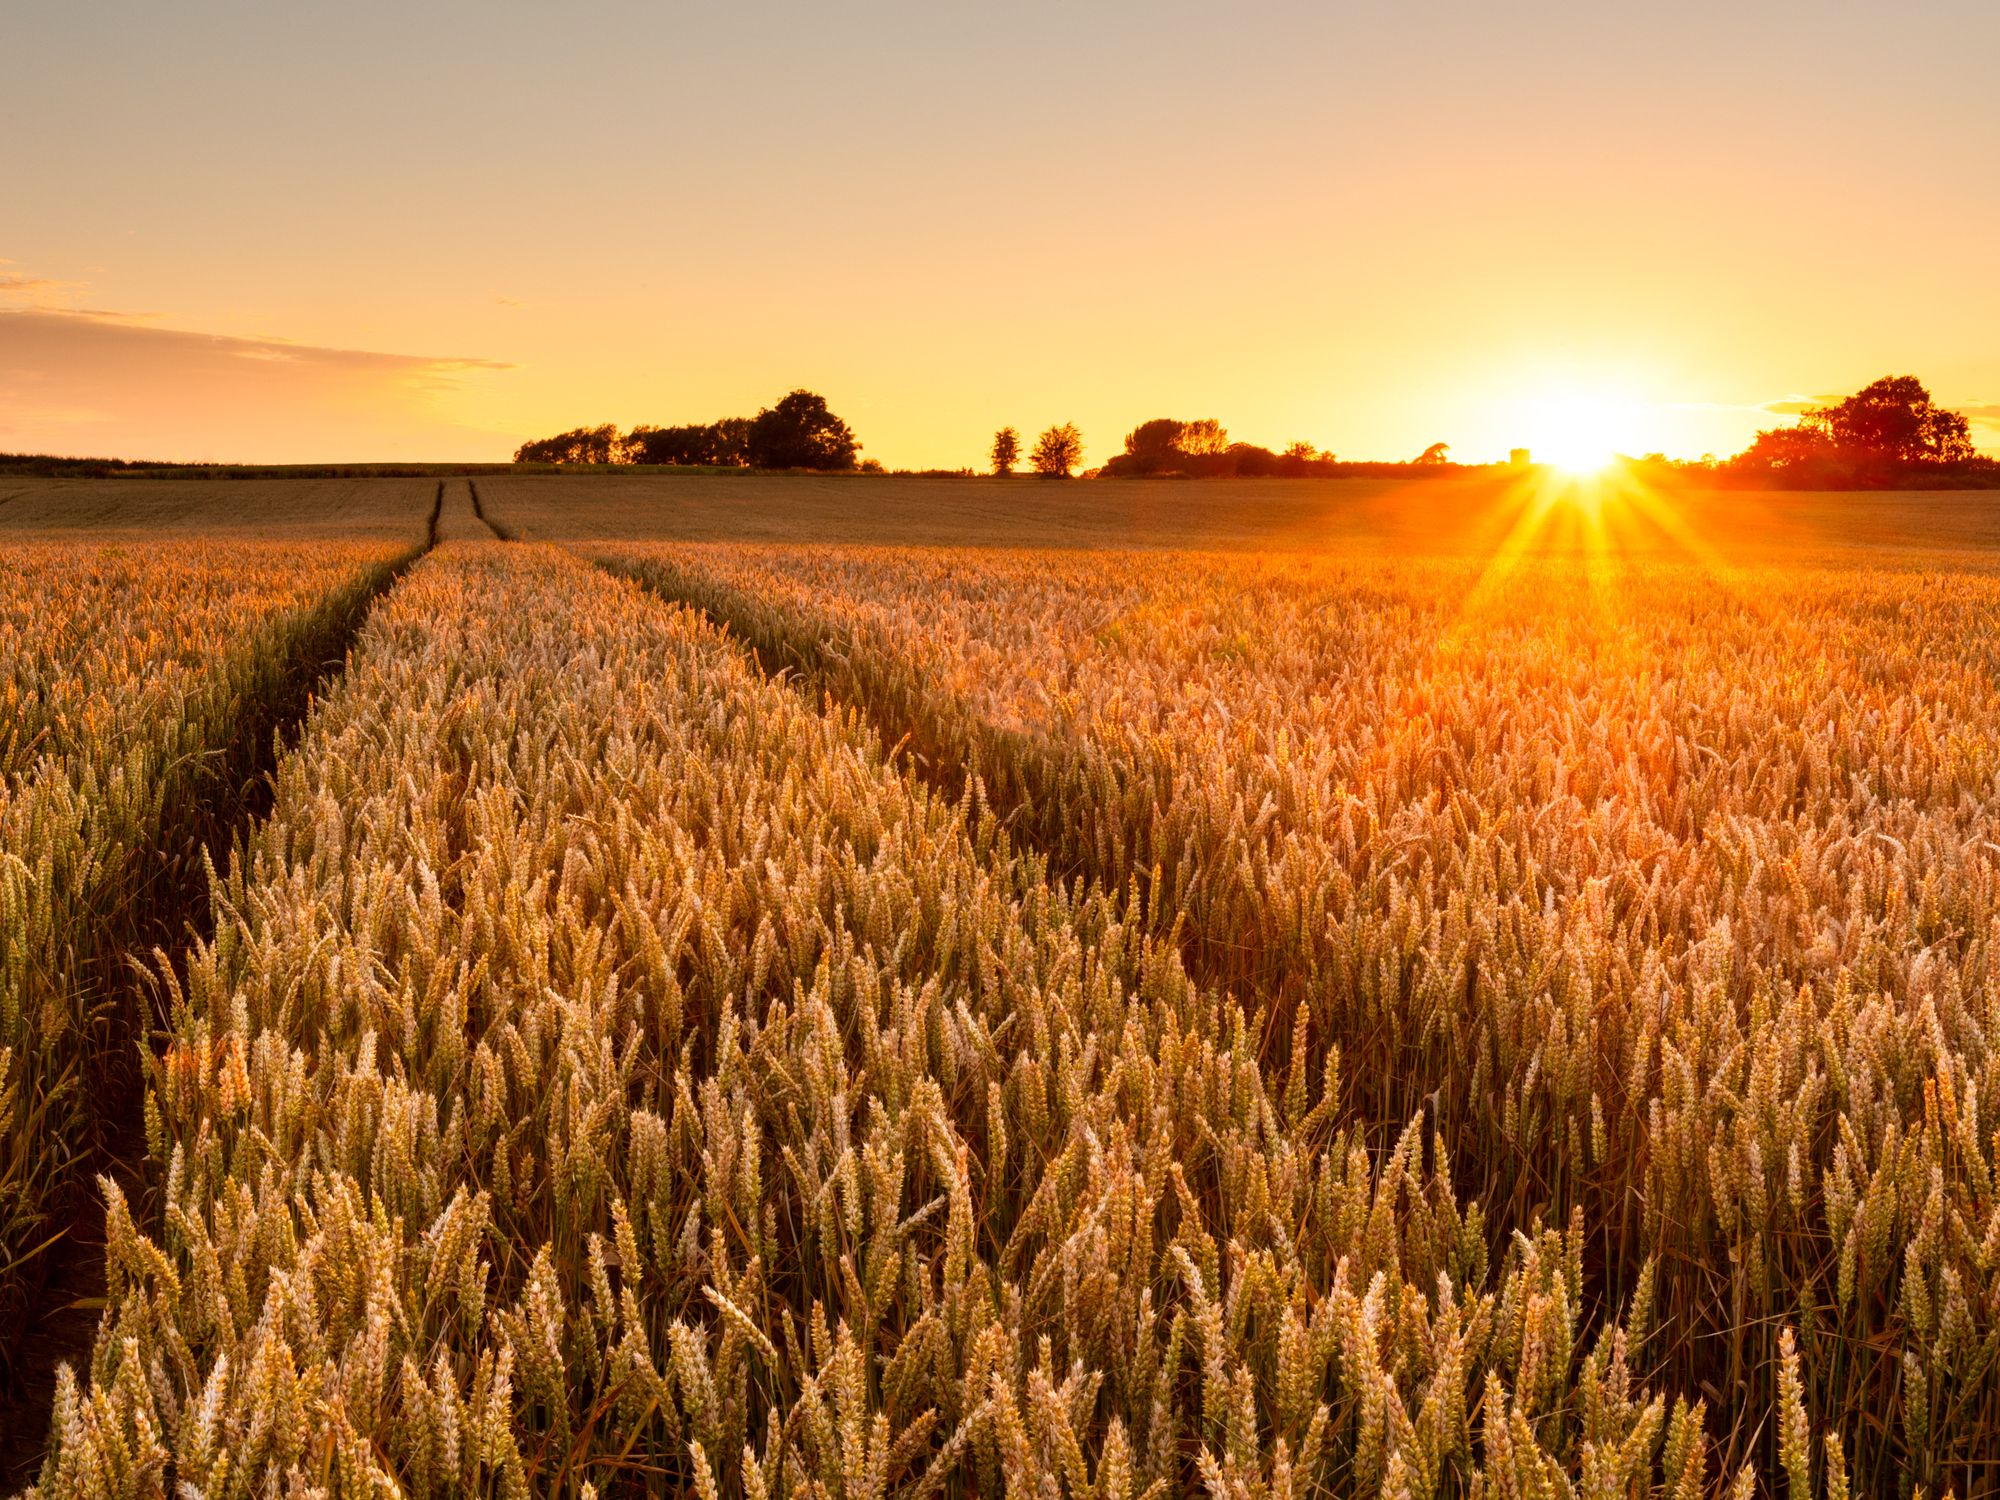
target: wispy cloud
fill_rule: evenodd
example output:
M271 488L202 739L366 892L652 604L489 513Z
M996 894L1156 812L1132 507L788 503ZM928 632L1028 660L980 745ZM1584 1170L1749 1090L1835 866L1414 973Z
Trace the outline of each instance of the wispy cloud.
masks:
M1844 398L1842 394L1833 393L1814 396L1792 395L1762 404L1758 409L1774 415L1796 416L1824 407L1837 404Z
M0 270L0 296L40 298L70 293L81 289L82 283Z
M213 356L357 370L411 373L484 370L499 371L516 368L512 363L487 358L418 356L306 344L280 338L221 335L150 326L155 314L118 312L98 309L34 309L0 309L0 317L46 323L65 323L135 335L159 349L197 350Z
M411 355L174 329L113 311L0 306L0 449L104 452L134 456L265 460L476 456L503 447L501 436L446 418L439 403L472 379L513 369L507 362L482 357Z

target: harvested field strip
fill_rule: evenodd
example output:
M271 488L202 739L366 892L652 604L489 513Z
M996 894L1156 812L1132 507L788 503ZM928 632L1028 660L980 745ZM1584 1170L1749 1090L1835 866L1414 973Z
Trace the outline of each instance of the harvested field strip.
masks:
M164 1230L146 1237L113 1196L109 1307L88 1372L60 1392L40 1495L236 1494L853 1493L1506 1493L1561 1473L1602 1493L1689 1493L1719 1481L1699 1407L1648 1394L1650 1297L1585 1329L1581 1227L1530 1232L1492 1264L1478 1210L1460 1206L1419 1128L1378 1162L1341 1114L1344 1065L1307 1003L1285 1019L1195 986L1121 893L1058 886L988 818L900 772L856 717L814 711L696 615L543 547L446 546L374 611L345 675L279 769L273 814L215 893L216 937L193 952L148 1089ZM1788 1386L1786 1442L1814 1439Z
M35 639L68 642L57 657L7 656L11 681L38 713L32 756L9 774L0 795L0 912L6 939L0 965L5 1121L0 1140L0 1301L14 1335L4 1342L8 1396L0 1449L0 1477L40 1448L58 1360L87 1352L92 1316L74 1305L102 1293L102 1205L89 1176L136 1166L144 1151L138 1059L149 1007L134 965L157 945L177 948L206 911L207 862L227 867L232 839L266 806L263 778L276 759L276 738L302 718L315 687L339 661L369 603L409 562L381 545L166 547L135 561L108 549L66 544L6 548L0 559L19 585L36 589L45 628Z
M1857 1483L1989 1491L1983 1437L2000 1421L2000 1378L1984 1332L2000 1314L2000 1210L1989 1121L2000 1104L1993 1010L2000 987L2000 703L1992 667L2000 584L1959 574L1912 581L1859 573L1533 563L1498 581L1462 566L954 552L602 546L592 552L699 606L950 774L979 773L1021 841L1111 889L1125 889L1155 936L1177 935L1195 977L1284 1016L1304 1002L1347 1058L1344 1105L1379 1149L1413 1121L1434 1129L1498 1256L1515 1229L1582 1216L1585 1329L1650 1287L1662 1331L1650 1367L1669 1390L1727 1392L1725 1448L1774 1466L1783 1328L1796 1324L1803 1398L1814 1413L1881 1412L1853 1433ZM1290 1066L1285 1027L1266 1031L1266 1066Z

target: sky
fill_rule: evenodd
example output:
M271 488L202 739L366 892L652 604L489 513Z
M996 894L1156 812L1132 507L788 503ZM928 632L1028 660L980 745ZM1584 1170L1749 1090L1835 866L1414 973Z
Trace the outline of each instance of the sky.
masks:
M2000 451L2000 7L1991 0L1684 0L1672 6L1545 0L1195 4L730 3L259 3L13 0L0 75L0 449L246 462L504 459L523 439L594 422L672 424L754 412L796 386L820 391L889 467L981 466L994 429L1075 421L1096 464L1149 416L1218 417L1236 438L1278 447L1299 438L1349 458L1408 458L1436 440L1475 462L1588 425L1622 451L1729 452L1797 406L1905 372L1975 419L1975 442Z

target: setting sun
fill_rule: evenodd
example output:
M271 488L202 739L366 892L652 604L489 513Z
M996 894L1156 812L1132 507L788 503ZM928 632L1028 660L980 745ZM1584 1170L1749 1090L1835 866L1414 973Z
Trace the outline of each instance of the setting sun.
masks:
M1529 410L1526 436L1534 457L1568 473L1582 475L1601 472L1616 458L1621 447L1631 442L1632 416L1630 406L1602 396L1572 394L1535 402Z

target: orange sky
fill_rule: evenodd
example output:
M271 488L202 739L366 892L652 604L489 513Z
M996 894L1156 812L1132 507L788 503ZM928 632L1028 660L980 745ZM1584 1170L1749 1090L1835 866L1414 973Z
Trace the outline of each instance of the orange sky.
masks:
M1351 457L1403 458L1440 439L1469 461L1545 440L1582 408L1625 450L1731 451L1780 407L1907 371L1975 418L1979 445L2000 449L2000 126L1990 84L2000 12L1989 0L1775 0L1638 9L1597 4L1261 5L1135 5L741 4L710 16L642 4L350 4L301 16L290 6L110 3L11 12L0 62L0 128L10 145L0 236L0 448L257 461L504 457L522 438L589 421L677 423L754 410L797 384L821 390L890 466L980 464L992 428L1076 420L1097 463L1147 416L1218 416L1237 437L1278 446L1301 437Z

